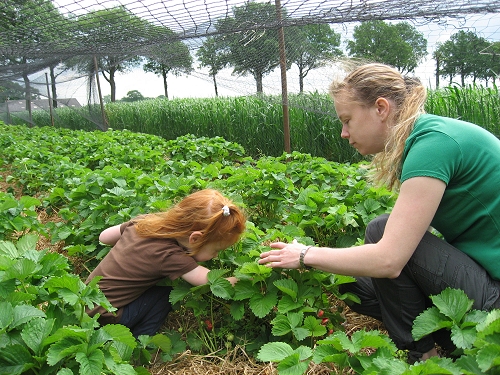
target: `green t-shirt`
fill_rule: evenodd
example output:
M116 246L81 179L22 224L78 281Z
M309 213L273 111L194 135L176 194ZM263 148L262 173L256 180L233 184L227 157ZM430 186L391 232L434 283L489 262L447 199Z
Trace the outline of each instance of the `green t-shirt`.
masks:
M419 117L405 145L401 177L401 182L419 176L433 177L444 181L447 185L442 199L431 225L441 233L448 242L468 255L484 267L493 278L500 280L500 140L484 129L476 125L463 121L426 114Z

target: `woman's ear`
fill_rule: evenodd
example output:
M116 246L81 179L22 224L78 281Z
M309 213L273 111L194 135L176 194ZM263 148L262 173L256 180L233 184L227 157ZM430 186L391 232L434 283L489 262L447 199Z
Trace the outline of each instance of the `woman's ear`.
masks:
M391 107L391 104L386 98L380 97L376 100L375 104L376 110L378 115L381 116L382 120L386 120L389 115Z
M189 244L193 244L200 240L203 234L202 232L198 231L193 231L189 237Z

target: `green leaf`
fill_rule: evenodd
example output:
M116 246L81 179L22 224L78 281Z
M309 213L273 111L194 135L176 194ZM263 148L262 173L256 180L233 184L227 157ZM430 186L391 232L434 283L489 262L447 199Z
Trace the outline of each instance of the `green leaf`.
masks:
M464 349L471 348L476 340L477 334L475 327L471 327L461 328L455 325L451 329L451 338L454 344L459 348Z
M239 270L240 273L253 277L255 281L262 280L266 279L271 273L272 269L263 265L258 264L254 262L248 262L243 265Z
M0 241L0 253L14 259L20 256L17 249L13 243L12 242L4 241Z
M423 337L434 332L439 330L443 328L450 328L453 323L444 315L440 313L437 307L433 306L423 312L415 319L413 328L412 329L412 335L415 340L419 340Z
M74 375L73 371L69 370L71 369L65 368L63 368L59 370L56 375Z
M339 331L335 331L334 333L325 339L317 341L319 345L330 345L339 351L344 350L348 351L351 353L356 353L358 350L353 344L345 332Z
M7 297L12 297L12 293L16 290L17 281L14 279L8 279L10 280L2 281L0 283L0 297L4 299L7 299ZM2 260L0 257L0 262L2 262Z
M36 249L36 245L40 236L33 234L28 234L23 236L17 241L17 242L16 246L18 250L20 255L21 255L30 250L32 250Z
M76 353L75 357L76 361L80 364L80 369L79 373L82 375L88 375L99 374L102 372L104 361L104 353L100 350L96 350L88 355L84 352L80 352Z
M281 342L270 342L272 343L267 343L262 346L258 352L257 357L260 361L265 362L278 362L293 354L294 352L292 348L289 344Z
M41 269L41 265L32 260L24 258L21 258L12 264L11 268L5 271L5 279L15 279L24 280L28 278L37 271Z
M316 337L325 335L327 331L325 326L320 323L315 317L311 316L307 316L304 320L304 327L308 329L313 337Z
M279 300L278 305L278 312L284 314L290 311L300 308L304 306L304 302L301 300L293 300L289 295L285 295Z
M113 339L112 346L116 348L120 354L121 358L128 361L137 345L137 342L128 327L118 324L108 324L100 328L110 335Z
M500 309L494 309L487 313L487 316L478 324L476 328L482 337L489 335L500 334Z
M445 358L440 359L436 357L434 357L423 362L419 362L412 366L411 367L411 374L430 374L441 375L439 374L447 375L451 374L458 375L462 373L458 367L453 363L451 359Z
M246 299L250 299L252 297L257 293L259 293L259 290L257 286L253 285L251 281L247 280L239 280L234 286L234 294L233 299L237 301L241 301Z
M232 301L230 307L230 311L231 315L234 320L240 320L243 318L245 311L245 305L243 302L237 301Z
M169 301L172 305L183 300L191 291L191 286L186 283L182 283L174 287L170 293L169 297Z
M75 355L79 352L85 352L85 345L80 338L76 337L66 337L61 340L52 344L49 348L47 352L47 363L52 366L56 364L67 357L71 357Z
M271 321L272 327L272 334L275 336L282 336L287 334L292 331L292 327L288 318L286 315L278 315Z
M334 347L330 345L327 345L323 343L323 344L317 346L314 351L312 361L318 364L324 362L332 362L337 364L342 367L346 367L348 364L348 353L342 350L338 350Z
M291 328L292 327L297 327L301 325L304 317L304 314L301 312L289 312L287 315L288 320L289 320Z
M210 288L213 294L216 296L227 300L231 298L234 293L234 289L232 285L227 279L221 278L220 278L211 283Z
M294 300L297 298L298 290L298 286L296 282L292 279L282 279L274 281L274 284L279 290L288 295Z
M447 288L440 293L441 294L435 296L431 296L431 299L436 307L438 308L441 313L448 317L457 324L459 324L467 312L472 308L473 302L468 297L463 290Z
M38 206L42 205L41 204L40 200L39 200L36 198L28 196L23 196L19 199L19 203L25 208L30 208Z
M249 302L249 306L252 311L257 317L262 318L267 315L276 304L277 300L277 294L273 292L268 292L267 294L263 295L259 293L253 295Z
M208 272L207 276L209 283L213 283L224 276L226 274L230 271L229 270L219 269L213 269Z
M18 305L14 307L13 316L15 317L10 325L12 329L23 324L36 317L40 317L45 318L46 316L44 312L33 306L25 305Z
M4 347L0 350L0 375L16 375L24 373L29 369L34 366L34 361L30 352L23 346L19 344L15 344Z
M37 356L41 356L43 347L42 343L50 334L54 325L54 319L49 319L47 320L40 317L36 317L29 321L24 327L21 333L22 338L26 344Z
M295 338L299 341L301 341L310 336L311 336L311 332L308 329L300 327L294 327L293 329L292 327L292 332Z
M300 361L299 353L294 353L283 360L278 364L277 368L279 375L300 375L304 374L307 370L310 360Z
M13 322L14 318L14 309L10 302L4 301L0 301L0 330L4 330L5 329Z
M456 360L456 363L461 369L464 374L473 375L484 375L484 373L482 369L480 369L475 357L476 356L468 356L464 355L462 356ZM466 372L463 371L465 370Z
M162 334L155 334L151 339L151 343L155 344L156 346L162 350L162 351L167 353L171 351L172 347L172 343L171 339L167 336Z
M354 345L354 349L356 354L362 352L363 349L369 348L373 348L377 349L382 348L389 348L394 353L397 349L395 345L391 339L386 335L377 330L372 330L368 331L364 330L357 331L352 335L351 340Z
M500 369L500 345L496 344L492 344L483 348L478 351L476 360L479 366L484 373L495 367Z

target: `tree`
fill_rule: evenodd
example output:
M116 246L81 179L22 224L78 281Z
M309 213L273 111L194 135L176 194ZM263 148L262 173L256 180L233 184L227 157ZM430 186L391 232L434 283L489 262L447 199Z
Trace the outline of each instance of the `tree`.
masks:
M500 42L491 42L486 48L479 52L480 54L484 56L484 66L485 70L483 72L480 76L481 78L485 79L487 84L490 77L494 85L500 73Z
M365 21L354 28L353 36L354 40L348 42L348 48L350 55L354 57L368 59L393 66L402 73L412 73L427 53L427 41L422 34L407 22L403 22L396 24L389 24L381 20Z
M143 100L146 98L137 90L132 90L127 92L127 96L123 97L121 100L121 101L126 102L134 102Z
M93 46L94 50L83 56L78 56L65 63L80 72L88 75L91 81L95 71L94 57L96 55L98 68L104 78L110 85L112 102L116 101L116 88L115 75L119 72L124 73L140 65L142 58L135 53L128 53L126 48L119 47L137 43L149 36L152 25L136 16L120 6L113 8L100 10L83 15L78 20L79 39L89 46ZM99 51L106 50L105 54Z
M146 57L147 62L143 66L143 70L147 72L151 72L162 77L164 86L165 96L168 100L168 94L167 75L171 73L178 76L184 73L188 74L193 70L192 66L193 60L189 50L188 46L178 39L174 32L167 28L161 28L164 35L163 42L152 46L148 50Z
M498 55L486 53L482 53L490 47L491 43L471 31L461 30L451 36L449 40L439 45L434 54L434 58L439 62L437 65L437 74L444 77L449 77L450 83L457 74L463 87L467 78L472 78L475 83L477 78L486 80L494 76L490 70L495 64L495 59L498 67Z
M0 58L0 66L9 68L2 69L5 73L0 81L8 81L3 86L9 86L8 82L22 77L24 83L24 91L26 102L26 107L30 112L34 89L30 85L29 75L36 73L48 67L56 66L60 61L55 57L42 58L38 53L45 46L56 40L72 39L67 34L69 29L67 25L69 21L64 18L54 6L51 1L43 0L27 0L23 1L7 1L1 11L1 28L11 31L13 36L12 40L2 41L3 46L9 45L13 47L3 49L22 51L18 54L2 54ZM48 23L57 25L57 28L51 28L33 27L33 25L42 25ZM52 94L55 95L55 87Z
M218 89L217 85L216 76L220 71L226 67L228 63L227 54L218 38L213 36L205 39L202 45L198 50L196 54L200 62L200 67L209 67L209 75L213 80L216 98L218 95Z
M229 17L219 20L216 25L217 31L221 34L220 43L220 48L227 52L227 61L229 65L233 67L233 74L244 76L250 74L255 78L257 89L257 93L263 93L263 77L279 66L279 54L278 33L276 29L267 28L263 25L276 21L276 7L270 3L246 2L244 5L233 8L233 17Z
M26 94L25 87L15 82L5 81L0 84L0 101L11 100L21 100L26 99ZM35 88L31 88L30 92L31 96L30 99L40 99L40 92Z
M325 65L329 60L336 56L342 56L343 54L340 47L341 36L332 29L329 25L323 24L308 24L310 25L296 26L286 29L287 53L287 59L296 64L299 70L299 91L303 93L303 83L304 79L310 71Z

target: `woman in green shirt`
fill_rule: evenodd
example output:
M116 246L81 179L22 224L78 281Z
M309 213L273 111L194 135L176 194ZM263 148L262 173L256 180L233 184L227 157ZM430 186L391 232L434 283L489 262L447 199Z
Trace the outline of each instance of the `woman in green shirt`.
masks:
M367 64L354 68L343 80L332 82L330 92L338 116L342 123L341 136L363 155L373 155L373 180L398 192L398 198L391 213L380 217L369 223L365 236L365 244L349 248L306 247L300 244L278 242L270 245L273 250L261 254L260 263L271 267L292 268L308 266L333 273L356 276L356 283L344 285L342 292L353 292L360 297L362 303L351 305L353 310L382 320L397 348L409 350L409 362L437 355L436 343L448 350L453 348L448 334L438 332L414 342L411 331L415 318L432 304L428 296L438 294L447 287L462 289L474 302L473 309L489 310L500 307L500 145L500 140L479 126L461 121L427 114L423 111L428 92L419 80L402 76L397 70L382 64ZM430 226L439 231L444 239L436 236L429 231Z

